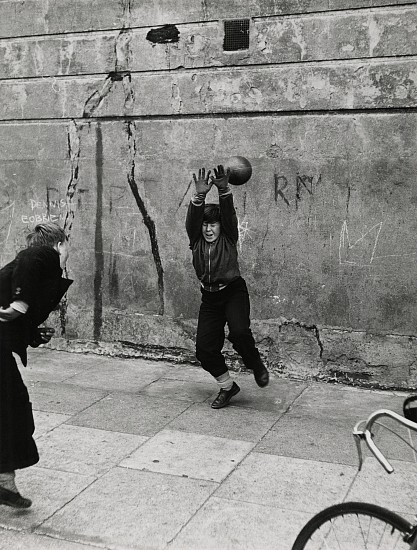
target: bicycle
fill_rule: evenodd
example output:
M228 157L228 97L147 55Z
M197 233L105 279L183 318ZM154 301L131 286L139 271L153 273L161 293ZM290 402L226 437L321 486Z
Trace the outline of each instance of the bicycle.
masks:
M383 507L363 502L346 502L331 506L323 510L310 519L300 532L293 545L292 550L394 550L417 550L417 523L413 524L397 514ZM389 427L377 422L378 418L386 417L391 418L407 428L417 432L417 408L412 409L411 405L417 401L417 396L410 396L405 401L403 407L404 417L392 411L385 409L378 410L371 414L365 422L364 429L359 428L365 421L358 422L353 429L353 434L359 455L359 471L363 466L362 441L364 441L373 454L388 473L392 473L394 469L374 442L374 436L372 429L375 424L382 426L391 431ZM415 451L414 446L404 439L398 433L392 432Z

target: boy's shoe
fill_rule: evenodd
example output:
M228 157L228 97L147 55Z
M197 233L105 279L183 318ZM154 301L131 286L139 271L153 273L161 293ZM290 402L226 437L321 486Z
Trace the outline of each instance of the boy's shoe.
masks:
M253 372L254 376L256 382L259 387L264 387L268 385L269 381L269 375L268 371L265 366L262 362L260 362L253 368Z
M18 493L14 492L0 486L0 505L5 505L10 506L16 508L29 508L32 504L31 500L23 497Z
M215 400L212 402L211 407L215 409L219 409L224 407L228 405L232 397L240 391L240 387L234 382L230 390L226 390L222 388L219 393Z

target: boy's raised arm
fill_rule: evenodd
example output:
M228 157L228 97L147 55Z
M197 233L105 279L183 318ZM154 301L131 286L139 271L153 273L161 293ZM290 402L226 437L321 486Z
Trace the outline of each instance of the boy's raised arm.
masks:
M204 209L205 197L210 190L214 182L209 181L210 169L206 175L205 168L200 168L198 174L198 178L194 172L193 174L193 178L195 186L195 192L190 202L187 213L186 222L186 228L190 243L191 248L200 236L204 213Z
M230 173L229 168L226 173L223 166L220 165L214 170L216 178L212 177L212 183L218 188L219 196L219 201L221 216L222 231L236 244L238 240L239 233L238 232L238 222L236 212L234 207L232 191L229 185L229 177Z

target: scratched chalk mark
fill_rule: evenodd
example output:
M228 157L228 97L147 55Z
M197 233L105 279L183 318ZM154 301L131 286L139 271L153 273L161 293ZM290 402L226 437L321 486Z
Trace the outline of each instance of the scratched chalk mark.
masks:
M247 238L251 239L252 238L251 234L252 230L249 229L248 223L245 219L241 222L238 217L238 231L239 237L238 241L239 243L239 250L242 251L242 247L244 243Z
M0 241L0 245L2 246L2 252L0 256L0 266L4 265L3 264L3 258L5 250L7 246L10 235L12 223L13 221L15 209L15 200L8 205L0 210L0 219L4 220L4 214L6 214L7 221L0 227L0 235L5 234L4 238Z
M342 225L339 243L339 264L342 265L346 264L351 265L361 266L363 267L372 265L374 259L379 237L382 227L383 222L374 225L359 238L353 242L350 241L348 226L346 219ZM350 258L360 255L363 261L358 261Z

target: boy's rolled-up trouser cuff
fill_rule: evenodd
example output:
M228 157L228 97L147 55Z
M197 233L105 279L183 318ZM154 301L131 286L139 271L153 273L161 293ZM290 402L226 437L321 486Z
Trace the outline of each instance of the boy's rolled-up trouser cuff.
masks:
M227 371L227 372L217 377L216 378L217 383L220 388L223 389L227 390L227 391L231 389L233 385L233 381L230 375L229 371Z

